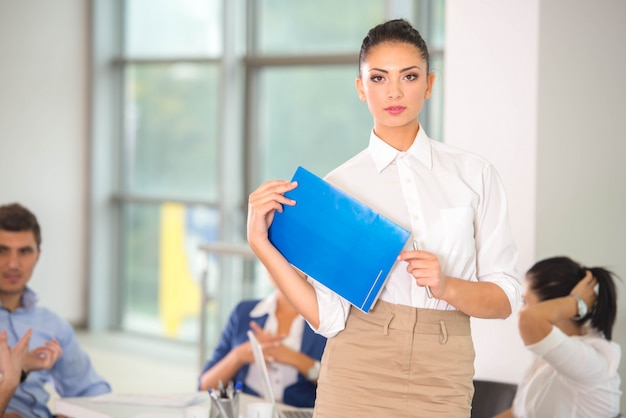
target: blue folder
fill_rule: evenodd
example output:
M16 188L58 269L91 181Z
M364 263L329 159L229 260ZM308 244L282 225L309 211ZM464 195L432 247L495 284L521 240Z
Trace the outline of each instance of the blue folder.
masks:
M269 239L292 265L338 294L364 312L368 312L377 300L392 267L410 235L409 231L302 167L298 167L292 179L298 182L298 187L284 195L296 201L296 206L283 205L283 212L276 212L269 230Z

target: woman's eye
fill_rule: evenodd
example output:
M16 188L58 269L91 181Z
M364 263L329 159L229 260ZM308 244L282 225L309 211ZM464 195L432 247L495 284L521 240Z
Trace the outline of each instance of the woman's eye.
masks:
M383 77L379 75L375 75L370 78L371 80L371 81L375 82L379 82L383 80Z
M418 77L418 75L416 74L409 74L405 76L406 79L410 81L413 81L417 79Z

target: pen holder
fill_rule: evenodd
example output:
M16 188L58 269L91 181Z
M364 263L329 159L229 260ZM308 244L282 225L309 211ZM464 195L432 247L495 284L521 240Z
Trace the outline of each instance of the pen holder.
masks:
M239 397L237 393L231 398L211 398L211 406L210 411L209 418L239 418Z

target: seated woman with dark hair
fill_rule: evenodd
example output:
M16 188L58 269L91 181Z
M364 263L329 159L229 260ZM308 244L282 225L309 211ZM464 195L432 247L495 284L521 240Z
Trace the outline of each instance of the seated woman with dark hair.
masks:
M263 300L246 300L239 303L232 312L227 324L211 357L202 370L198 384L199 389L217 388L220 381L225 384L231 381L240 381L243 385L242 391L260 397L263 391L261 370L256 366L247 332L251 329L262 344L275 397L279 401L289 405L301 407L313 407L315 402L317 381L320 368L320 362L327 339L315 333L287 300L285 296L278 289Z
M519 331L524 343L537 357L520 384L512 408L499 415L500 418L513 417L618 417L621 394L618 370L621 353L619 345L611 341L617 306L616 289L613 273L601 267L586 268L567 257L555 257L538 262L527 272L524 283L524 307L519 314Z

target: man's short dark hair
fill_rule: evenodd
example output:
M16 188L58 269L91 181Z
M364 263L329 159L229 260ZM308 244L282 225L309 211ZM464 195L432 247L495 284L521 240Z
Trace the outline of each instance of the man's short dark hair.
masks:
M0 230L3 230L13 232L32 231L38 248L41 246L41 233L39 224L35 215L25 207L17 203L12 203L0 206Z

